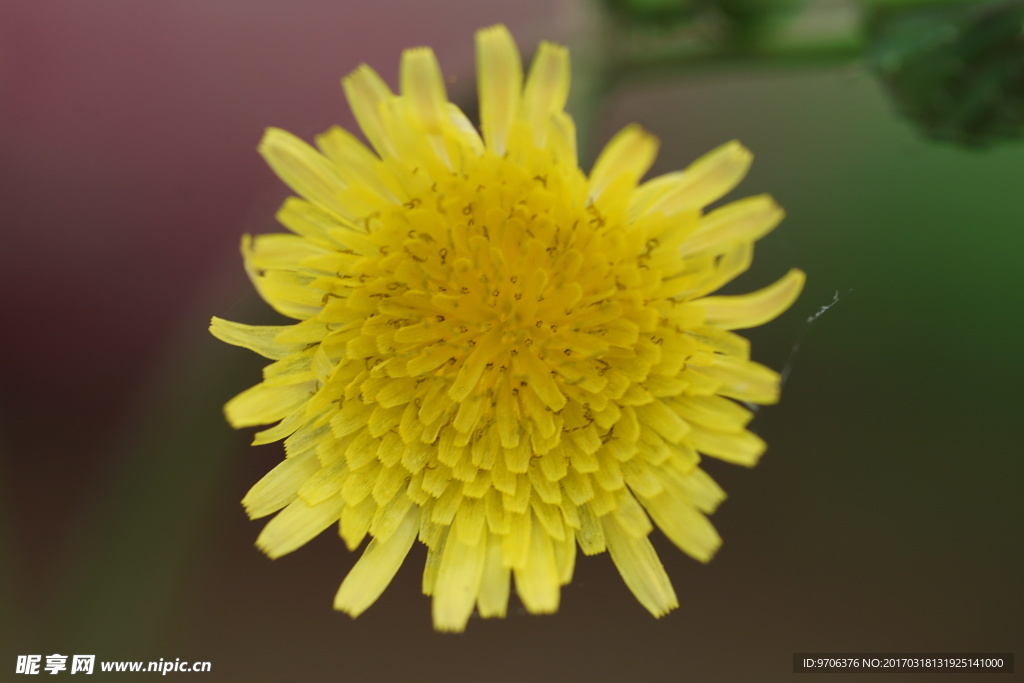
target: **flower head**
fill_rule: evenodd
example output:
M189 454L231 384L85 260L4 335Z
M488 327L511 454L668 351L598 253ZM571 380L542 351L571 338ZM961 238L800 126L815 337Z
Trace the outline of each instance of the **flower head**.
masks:
M433 598L433 623L439 630L462 631L475 607L483 618L505 615L512 577L524 607L535 614L557 610L561 586L572 578L577 546L588 556L607 550L630 590L657 617L677 606L676 596L648 538L655 524L681 549L701 561L709 560L721 541L706 517L725 495L698 465L702 455L750 466L766 446L744 428L752 414L733 400L767 404L778 400L779 375L749 360L748 342L729 330L758 325L775 317L795 300L805 278L796 269L768 288L743 296L708 296L749 266L753 242L778 224L783 212L766 196L748 198L705 213L703 209L733 188L747 171L752 156L736 142L728 143L686 169L639 184L655 157L657 140L636 126L627 127L606 146L588 177L578 169L573 122L563 109L570 84L567 50L542 43L524 82L519 53L503 26L477 33L482 138L459 109L447 101L441 70L429 48L404 52L399 96L365 65L343 80L348 99L373 152L340 128L317 137L317 150L282 130L269 129L259 149L270 165L299 196L286 200L277 217L292 233L245 237L242 254L260 296L296 324L255 327L213 318L213 335L271 358L262 382L228 402L226 416L235 427L278 423L255 436L257 445L283 439L287 458L254 486L242 502L253 519L276 513L256 542L272 558L293 551L336 522L350 550L371 539L338 592L334 606L354 616L368 608L389 584L417 537L429 548L422 589Z

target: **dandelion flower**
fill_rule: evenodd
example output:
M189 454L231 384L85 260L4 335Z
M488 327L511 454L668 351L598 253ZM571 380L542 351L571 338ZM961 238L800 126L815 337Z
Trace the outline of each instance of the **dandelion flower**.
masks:
M563 111L570 82L567 50L543 42L525 79L519 53L508 31L499 25L476 34L482 136L446 96L443 77L431 49L404 52L398 95L365 65L343 80L344 91L372 151L339 127L317 136L315 149L283 130L269 129L258 149L294 193L276 216L291 233L244 237L242 248L246 269L261 296L295 325L251 326L213 318L213 335L271 359L260 383L232 399L224 409L233 427L276 424L255 434L255 445L284 439L285 459L251 489L242 502L252 519L275 514L256 543L273 559L295 550L333 524L350 550L371 539L336 595L335 607L355 617L370 606L388 586L417 538L428 547L423 583L437 630L462 632L475 608L481 617L505 616L512 583L528 612L549 613L558 609L560 588L571 580L578 546L586 556L606 551L637 600L656 617L677 607L677 597L648 537L655 525L684 552L705 563L721 543L708 518L725 494L698 465L703 455L750 467L766 445L745 428L752 414L737 402L774 403L779 394L779 375L749 359L749 344L731 330L759 325L782 313L798 296L805 276L795 269L764 290L741 296L708 296L750 266L753 243L780 222L783 212L768 196L753 196L705 213L704 208L734 188L748 170L752 155L736 142L724 144L684 170L639 183L656 156L657 140L637 126L625 127L603 150L588 177L578 168L573 120Z

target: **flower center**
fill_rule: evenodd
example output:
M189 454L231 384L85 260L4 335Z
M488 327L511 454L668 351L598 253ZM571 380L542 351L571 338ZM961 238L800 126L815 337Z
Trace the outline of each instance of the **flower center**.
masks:
M582 176L562 173L533 174L503 159L485 159L480 173L470 178L452 177L433 183L386 218L392 227L379 231L382 247L386 297L381 297L379 312L396 318L399 328L394 334L396 358L405 358L410 375L429 373L457 378L451 397L459 401L491 368L512 372L514 385L535 381L544 385L540 397L551 410L560 410L565 401L557 384L580 382L584 376L604 377L605 363L587 361L606 353L610 345L628 346L635 342L641 326L623 314L643 303L631 286L642 285L637 259L624 252L621 240L609 239L609 226L595 206L584 208L585 186Z
M653 227L627 223L624 199L588 203L587 181L580 171L551 164L501 158L486 152L463 175L405 171L406 201L367 217L366 232L352 232L351 261L330 287L347 289L326 305L320 318L337 329L325 350L341 355L329 382L342 410L332 423L339 438L368 424L370 437L380 437L395 426L405 446L408 471L417 472L428 452L413 445L442 443L439 459L469 481L479 466L487 470L496 450L504 450L516 473L569 438L582 453L593 454L611 435L623 407L654 401L644 385L653 372L676 372L684 360L662 355L662 343L674 314L659 295L667 262L678 268L678 259L664 256L671 248L659 247ZM455 456L465 446L474 456Z

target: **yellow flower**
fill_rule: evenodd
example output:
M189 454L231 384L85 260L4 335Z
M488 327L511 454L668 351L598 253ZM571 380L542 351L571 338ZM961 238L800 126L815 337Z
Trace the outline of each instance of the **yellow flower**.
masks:
M422 590L433 598L433 622L438 630L462 631L475 608L482 617L505 616L512 578L524 606L532 613L554 612L573 573L577 546L588 556L607 550L630 590L655 617L678 606L673 588L649 540L653 521L680 549L702 562L709 560L721 542L707 518L725 494L698 465L701 454L750 467L766 446L745 428L752 414L733 400L768 404L778 400L779 375L749 360L749 343L729 330L762 324L785 310L798 296L805 276L796 269L762 291L742 296L707 296L749 267L754 242L781 221L782 211L767 195L743 199L706 213L702 209L731 190L746 173L752 156L736 142L723 145L684 170L638 184L656 155L657 140L637 126L626 127L605 147L588 178L577 166L574 123L563 110L570 82L567 50L542 43L524 84L520 55L508 31L499 25L476 34L482 138L459 109L448 102L440 69L430 49L407 50L401 64L401 95L393 94L375 72L363 65L342 82L350 104L375 153L337 127L316 138L318 151L283 130L269 129L259 148L271 167L301 198L288 198L277 217L293 234L262 235L242 241L246 269L262 297L295 325L250 326L213 318L213 335L272 359L262 382L228 402L225 413L234 427L279 423L255 435L256 445L283 439L287 456L242 501L253 519L277 513L258 537L257 545L274 559L298 548L335 522L350 550L372 538L338 592L334 606L355 617L371 605L389 584L417 537L428 547Z

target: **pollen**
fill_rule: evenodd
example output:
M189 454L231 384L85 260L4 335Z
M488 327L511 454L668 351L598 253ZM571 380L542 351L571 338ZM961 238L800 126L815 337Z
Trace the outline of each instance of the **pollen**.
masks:
M572 580L577 548L589 556L607 551L637 600L656 617L676 608L678 598L648 538L655 526L683 551L706 563L721 543L708 518L725 494L699 466L705 456L750 467L766 445L745 427L753 414L738 402L774 403L780 390L778 373L750 360L748 342L731 330L763 324L789 307L801 291L803 274L795 269L771 286L743 297L711 295L750 265L753 242L779 224L784 212L766 195L705 209L741 182L752 155L736 142L727 143L685 169L641 183L657 152L657 139L635 125L611 139L588 176L577 165L574 124L564 110L570 82L567 50L543 42L526 77L512 36L500 25L476 34L482 135L447 98L440 69L429 48L404 53L397 95L366 65L342 82L368 146L338 127L317 137L315 148L279 129L268 129L259 151L296 196L286 201L276 217L291 232L243 238L245 267L261 296L293 325L250 326L213 318L213 335L272 359L259 383L226 404L227 419L236 427L267 425L253 443L284 441L285 459L253 487L242 502L252 518L274 515L256 542L271 558L287 554L333 525L349 549L366 548L338 591L334 607L357 617L387 588L417 538L429 548L423 580L437 630L462 632L474 611L484 618L505 616L513 581L519 600L533 614L557 611L561 586Z

